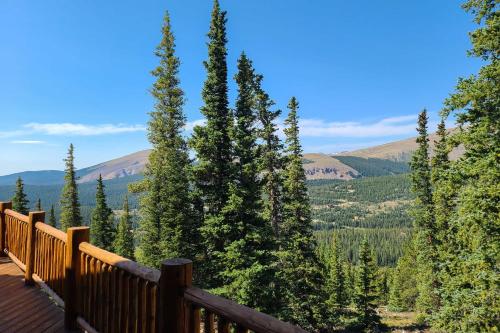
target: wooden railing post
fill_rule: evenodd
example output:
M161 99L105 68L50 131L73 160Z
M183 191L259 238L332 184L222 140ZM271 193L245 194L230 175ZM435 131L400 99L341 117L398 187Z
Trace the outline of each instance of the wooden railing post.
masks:
M12 202L0 202L0 256L5 255L4 251L6 247L5 236L6 238L6 229L5 214L5 210L7 209L11 209L12 207Z
M76 330L77 326L78 296L78 288L81 288L77 284L80 278L79 275L80 262L79 251L79 245L80 243L89 241L89 227L72 227L67 229L66 255L65 262L64 300L65 308L65 320L64 325L66 330Z
M159 282L159 309L158 313L159 325L159 332L172 333L186 333L189 322L189 312L184 297L184 289L192 285L192 260L176 258L164 261L161 266L161 274Z
M45 211L38 211L36 212L29 212L28 219L27 241L26 246L26 256L25 283L29 285L33 284L33 280L34 260L36 241L35 224L38 222L44 222L45 216Z

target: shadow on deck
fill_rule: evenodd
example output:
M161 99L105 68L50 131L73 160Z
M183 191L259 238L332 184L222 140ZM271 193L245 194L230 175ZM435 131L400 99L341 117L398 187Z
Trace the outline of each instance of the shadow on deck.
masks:
M23 271L7 257L0 257L0 333L21 332L64 332L64 311L59 307L37 286L25 286Z

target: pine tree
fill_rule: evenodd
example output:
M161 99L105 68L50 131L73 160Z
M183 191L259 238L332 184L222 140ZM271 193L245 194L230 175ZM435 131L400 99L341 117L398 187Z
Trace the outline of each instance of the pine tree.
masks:
M415 196L413 212L415 231L414 237L418 269L417 282L418 296L416 302L416 309L424 319L438 307L437 290L437 280L436 276L437 264L436 231L432 195L431 174L431 170L429 158L429 142L427 130L427 111L424 109L419 115L417 128L418 136L416 140L418 145L417 149L413 155L410 163L412 184L411 189Z
M55 228L56 226L56 219L55 214L54 205L51 205L51 208L49 214L49 225Z
M251 62L243 52L238 61L238 71L235 78L238 88L238 95L234 112L235 124L232 134L234 145L234 178L229 187L229 199L222 212L224 219L231 222L219 234L224 236L227 245L224 250L218 253L217 258L223 264L223 269L220 273L223 287L219 288L219 293L238 302L265 312L272 312L275 305L273 301L273 289L272 285L274 273L271 268L273 243L271 226L261 217L261 183L259 177L257 135L255 126L256 116L254 110L254 72Z
M415 255L414 242L410 241L403 250L403 255L399 258L396 266L393 271L390 283L389 300L389 309L396 311L413 311L415 308L415 304L418 293L416 286L417 283L416 278L418 271Z
M81 226L82 220L80 209L80 204L78 198L78 188L76 182L76 177L74 163L74 149L73 144L70 144L67 158L65 159L66 167L64 180L65 180L64 186L62 190L60 202L61 209L60 218L61 229L65 232L68 227Z
M452 113L456 116L459 129L448 138L453 147L462 146L464 151L463 156L449 163L449 168L444 182L437 183L440 191L449 192L452 199L447 219L448 228L447 232L445 256L440 274L442 305L434 323L437 329L453 332L498 332L499 295L498 288L499 284L500 222L499 216L500 186L500 49L498 41L500 16L498 12L498 2L494 0L471 0L462 5L465 9L475 15L475 22L481 26L470 34L473 47L469 54L483 59L483 66L476 75L460 79L455 91L445 102L444 117Z
M151 72L156 79L151 92L156 101L155 110L150 113L149 130L148 138L153 147L145 173L144 189L146 192L140 202L141 219L139 229L139 245L137 255L139 261L150 266L159 267L161 261L167 258L183 257L195 260L197 246L199 242L197 220L193 214L192 201L189 192L190 185L188 177L190 170L191 163L186 142L182 134L186 121L183 111L184 102L184 93L180 87L179 72L180 60L175 54L175 41L172 31L169 14L166 12L162 29L163 37L156 50L156 55L159 59L159 65Z
M130 215L128 196L125 196L123 207L123 213L120 218L120 221L118 225L115 239L114 244L114 252L119 255L129 259L134 260L134 240L133 233L132 218Z
M271 100L269 96L262 88L262 81L263 77L260 75L255 76L256 110L261 127L258 133L258 137L263 141L259 148L259 165L263 180L264 204L263 216L266 221L270 221L275 237L279 239L279 231L282 221L282 191L283 181L281 173L282 167L282 157L281 153L283 146L277 134L278 129L276 122L281 113L281 110L271 110L275 103Z
M29 202L25 193L24 192L24 185L22 180L19 176L16 182L16 188L14 196L12 199L12 204L13 210L22 214L27 215L28 215L29 211L28 204L29 206Z
M114 218L113 212L107 205L102 177L100 174L97 181L96 198L96 205L92 212L90 234L92 244L108 251L113 251L113 243L115 235Z
M365 329L373 329L380 324L380 318L376 311L377 290L376 277L377 271L376 262L373 253L369 247L368 242L365 238L360 247L358 264L355 285L355 295L354 299L358 315L358 320L361 327Z
M38 198L35 208L36 211L42 211L43 209L41 204L41 200L42 199Z
M297 324L307 330L316 331L323 329L329 325L326 305L327 295L324 289L324 281L323 271L316 253L316 243L312 231L311 208L308 198L305 173L302 163L302 148L300 142L297 112L298 106L297 100L293 96L288 106L290 111L285 122L286 127L284 131L286 136L286 162L284 170L283 207L283 221L280 232L280 246L278 268L281 287L280 293L281 301L285 304L281 315L284 320Z
M229 189L233 176L233 162L231 132L233 125L233 118L228 105L226 31L226 12L220 10L219 1L215 0L213 7L210 28L208 35L208 59L204 64L207 71L207 76L202 93L204 104L201 111L207 121L205 126L196 126L190 143L195 152L198 163L193 168L197 191L201 194L206 212L201 230L204 248L206 267L204 273L205 287L211 288L221 286L222 282L218 273L223 269L224 264L218 258L228 244L226 240L225 229L231 229L232 222L224 217L223 210L229 199Z
M332 250L330 255L329 266L328 264L329 272L328 287L330 296L327 304L337 312L343 309L347 305L346 284L345 282L344 261L342 258L342 254L338 237L334 233L334 239L332 243Z

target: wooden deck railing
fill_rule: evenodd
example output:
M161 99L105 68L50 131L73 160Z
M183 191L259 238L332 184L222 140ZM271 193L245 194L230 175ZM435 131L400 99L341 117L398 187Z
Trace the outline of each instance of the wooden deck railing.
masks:
M145 267L135 262L89 244L89 227L68 228L67 234L44 223L44 212L31 212L26 216L13 211L11 203L0 202L0 252L8 255L25 273L25 282L29 284L35 282L48 292L58 304L65 308L65 328L70 329L82 329L88 332L116 332L227 333L231 332L282 333L305 333L302 329L224 298L213 295L192 285L192 261L185 259L168 259L162 264L161 271Z

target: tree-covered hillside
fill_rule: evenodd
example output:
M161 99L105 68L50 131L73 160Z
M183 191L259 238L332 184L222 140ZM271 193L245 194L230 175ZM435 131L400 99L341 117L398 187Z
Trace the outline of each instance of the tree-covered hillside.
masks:
M412 198L410 191L410 180L407 174L362 178L349 181L309 181L309 194L312 206L313 220L320 246L330 246L334 230L339 236L341 247L350 261L356 262L360 243L366 235L375 250L379 265L394 265L402 252L402 247L411 234L412 221L408 211Z
M378 256L378 262L382 265L393 265L400 255L403 242L408 236L412 223L407 211L412 197L409 189L410 183L407 175L399 175L376 177L368 177L349 181L331 180L322 180L308 181L308 188L312 209L313 225L321 245L329 242L333 229L338 230L342 246L350 260L356 261L358 248L362 239L366 235L375 248ZM62 185L25 185L25 189L29 202L29 207L33 210L39 197L43 207L47 212L54 204L57 220L59 216L59 202ZM118 210L122 209L123 200L127 192L127 185L143 178L140 174L104 181L108 204L111 209ZM91 211L95 204L96 181L78 185L84 224L89 224ZM14 194L15 186L0 186L0 201L10 200ZM129 194L130 210L135 210L138 204L137 195Z
M367 158L352 156L335 156L335 160L336 159L358 171L361 176L364 177L380 176L396 174L401 174L409 172L409 167L408 163L404 162L395 161L387 159L371 158Z

